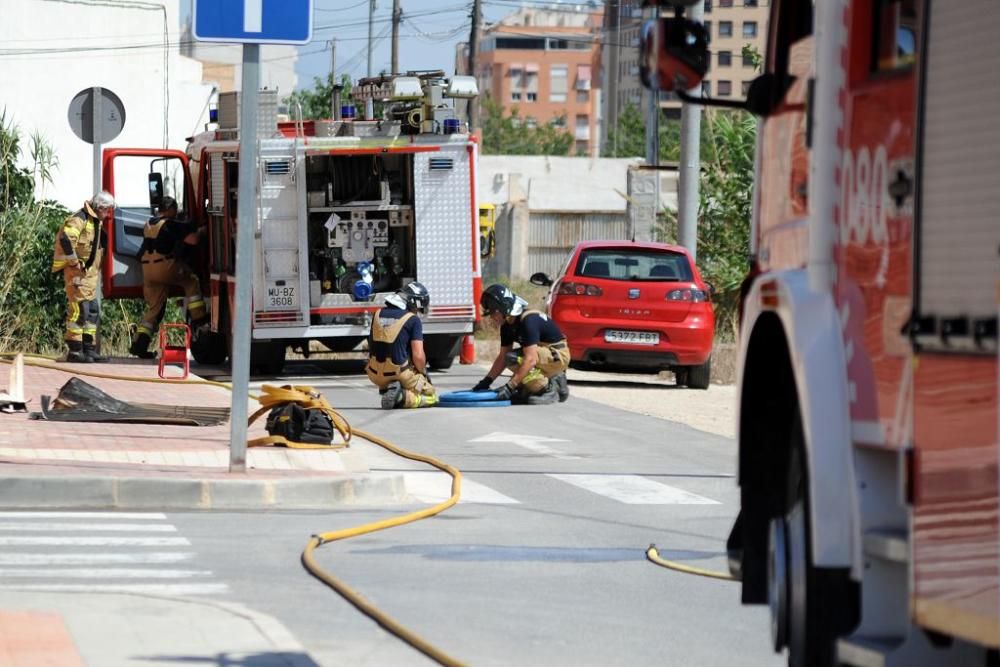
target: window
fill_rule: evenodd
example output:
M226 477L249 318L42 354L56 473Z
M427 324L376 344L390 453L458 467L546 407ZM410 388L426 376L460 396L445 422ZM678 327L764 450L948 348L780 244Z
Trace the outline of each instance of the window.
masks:
M741 95L745 98L747 97L751 83L751 81L742 81L741 84Z
M704 0L704 13L711 13L712 9L712 0Z
M566 128L566 116L559 116L552 119L548 122L552 127L562 129Z
M719 37L731 37L733 34L733 25L732 21L719 21Z
M586 115L577 115L575 121L575 133L574 135L576 140L588 140L590 136L589 117Z
M753 55L745 53L742 56L742 63L743 67L747 68L751 68L755 67Z
M503 49L530 50L544 50L546 45L546 41L544 37L540 38L522 37L496 37L496 49Z
M590 97L590 93L587 91L577 91L576 96L576 102L579 104L585 104L589 102Z
M719 0L719 4L720 8L729 8L733 7L733 0Z
M708 42L711 42L712 30L712 21L704 21L704 27L708 38Z
M511 94L511 100L514 101L520 101L522 97L522 93L519 91L512 91Z
M537 127L537 119L532 116L527 116L525 119L525 127L530 128L528 129L533 129Z
M743 24L743 34L742 32L744 38L757 38L757 21L744 21Z
M711 82L708 80L703 80L701 84L701 92L702 96L707 97L711 95Z
M732 55L732 51L719 51L717 55L718 55L718 65L723 67L727 67L731 66Z
M550 102L566 102L568 87L567 83L568 77L568 66L564 65L552 65L550 68Z
M875 5L872 71L879 72L909 67L915 62L916 46L916 0L879 0Z
M693 273L687 257L678 253L647 250L624 250L596 248L581 251L574 271L577 276L602 278L608 280L666 282L689 282L693 280Z
M719 80L717 86L717 91L719 96L726 97L731 96L732 92L732 85L731 81L727 80Z
M758 0L743 0L743 6L746 7L757 7L758 5Z
M537 93L535 92L527 92L526 95L526 101L529 102L537 102Z

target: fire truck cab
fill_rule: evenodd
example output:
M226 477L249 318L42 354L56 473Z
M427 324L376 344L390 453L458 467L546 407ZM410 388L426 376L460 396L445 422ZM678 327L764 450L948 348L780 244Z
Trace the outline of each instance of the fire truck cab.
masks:
M430 310L424 321L425 345L431 367L449 368L464 337L472 332L481 287L479 243L480 225L476 188L477 144L458 119L449 99L470 99L478 94L472 77L445 78L442 71L364 78L352 90L352 101L366 106L365 119L356 118L358 110L350 103L338 108L338 118L327 121L277 121L277 91L259 91L258 163L255 202L251 366L267 375L280 372L288 346L308 356L311 341L318 341L331 351L352 351L368 334L372 315L382 307L385 297L414 279L424 283L431 295ZM165 194L178 199L182 215L206 228L208 240L187 259L198 274L211 312L211 331L191 344L194 358L201 363L222 363L229 354L235 297L235 260L239 166L238 93L220 95L217 127L191 138L185 151L107 148L104 155L105 186L120 203L108 234L114 258L105 264L105 297L141 297L142 273L136 257L146 221Z
M773 0L763 72L751 86L745 103L696 98L709 59L703 27L681 16L692 0L675 0L675 18L660 19L646 31L644 74L655 88L680 91L686 102L745 108L759 116L750 271L743 288L740 352L738 445L741 512L729 541L732 568L741 575L743 603L770 605L774 650L787 649L789 665L1000 665L1000 555L997 316L1000 279L1000 131L995 120L1000 103L1000 9L994 0Z

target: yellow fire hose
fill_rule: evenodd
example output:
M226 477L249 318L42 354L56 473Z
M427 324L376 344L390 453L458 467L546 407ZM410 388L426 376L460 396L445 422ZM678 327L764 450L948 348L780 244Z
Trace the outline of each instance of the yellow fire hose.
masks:
M725 572L708 570L686 565L661 558L655 545L651 544L646 551L646 556L649 561L655 564L665 568L684 573L705 577L731 581L739 581L730 574Z
M457 503L460 497L461 475L459 470L432 457L404 450L373 434L353 429L338 413L333 424L347 440L352 433L399 456L431 465L452 476L451 496L443 502L422 510L345 529L321 533L310 538L301 556L302 563L309 573L327 585L358 609L390 633L445 667L462 667L464 663L442 651L403 626L344 583L321 568L314 559L314 551L324 544L407 524L439 514ZM43 363L26 360L24 364L60 370L82 376L131 381L182 384L197 384L221 387L231 391L230 384L205 380L171 380L156 378L145 378L84 371L51 363ZM313 393L312 388L299 386L289 390L267 387L263 396L255 398L269 408L280 401L295 400L298 393ZM8 353L0 353L0 363L11 363ZM53 359L42 355L24 355L36 358Z

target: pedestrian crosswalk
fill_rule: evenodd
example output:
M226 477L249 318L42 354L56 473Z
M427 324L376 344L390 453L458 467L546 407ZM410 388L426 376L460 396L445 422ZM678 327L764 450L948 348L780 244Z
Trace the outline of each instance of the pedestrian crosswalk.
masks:
M544 477L620 503L632 505L718 505L719 501L639 475L597 474L566 474L546 473ZM451 478L448 474L432 471L404 471L403 475L408 493L417 502L436 503L441 502L451 496ZM494 489L467 476L463 476L460 503L505 504L519 504L519 500Z
M214 580L214 572L194 566L195 554L188 539L179 535L176 527L167 522L166 514L151 512L102 512L10 511L0 513L0 589L54 592L119 592L168 595L215 595L229 592L226 584Z

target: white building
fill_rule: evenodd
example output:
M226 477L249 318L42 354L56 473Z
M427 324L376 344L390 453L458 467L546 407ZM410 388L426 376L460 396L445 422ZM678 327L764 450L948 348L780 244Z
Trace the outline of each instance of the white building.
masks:
M75 209L92 194L92 147L74 136L68 121L68 107L72 98L83 89L99 85L114 92L125 106L126 116L123 132L104 147L151 147L184 149L185 138L203 129L208 120L209 105L215 101L213 81L204 82L202 63L179 53L185 35L180 19L180 3L189 0L4 0L0 25L0 107L20 128L25 138L38 131L54 148L59 161L52 183L40 195ZM294 78L269 74L266 66L262 70L262 86L271 82L286 95L294 90ZM281 70L294 66L294 59L282 61Z

